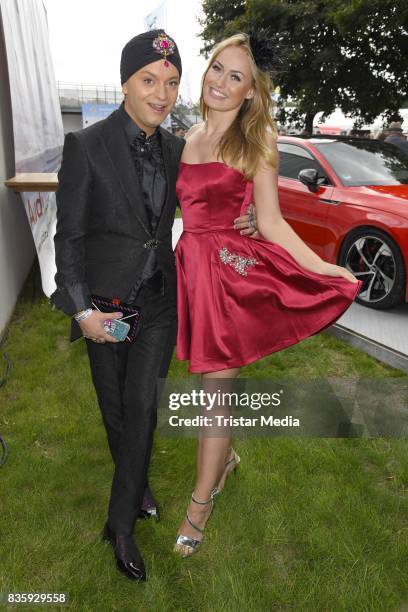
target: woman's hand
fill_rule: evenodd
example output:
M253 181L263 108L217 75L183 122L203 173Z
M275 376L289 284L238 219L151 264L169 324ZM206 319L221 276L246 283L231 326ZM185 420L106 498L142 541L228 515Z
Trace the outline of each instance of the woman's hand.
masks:
M318 271L319 274L322 274L337 277L343 277L350 281L354 283L358 282L358 279L348 270L344 267L333 264L323 261L321 266Z

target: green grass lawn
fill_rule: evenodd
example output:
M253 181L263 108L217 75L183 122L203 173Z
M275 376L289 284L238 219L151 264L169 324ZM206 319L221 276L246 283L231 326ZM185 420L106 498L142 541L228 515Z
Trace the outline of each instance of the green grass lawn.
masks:
M0 389L0 432L9 445L9 459L0 470L1 494L0 555L0 591L68 592L72 611L226 611L362 611L401 612L408 609L408 453L405 439L241 439L234 444L242 459L236 477L230 477L208 523L202 548L190 559L182 560L172 554L172 545L193 486L196 443L191 439L156 438L151 468L151 484L162 506L162 522L138 522L135 532L147 566L148 583L138 585L126 580L115 568L111 547L99 541L109 495L112 466L90 376L83 342L68 343L68 317L53 311L31 278L18 303L3 350L10 356L13 366L7 383ZM401 377L405 375L323 333L245 368L242 377L292 378L296 379L335 376ZM184 364L173 361L171 376L187 376Z

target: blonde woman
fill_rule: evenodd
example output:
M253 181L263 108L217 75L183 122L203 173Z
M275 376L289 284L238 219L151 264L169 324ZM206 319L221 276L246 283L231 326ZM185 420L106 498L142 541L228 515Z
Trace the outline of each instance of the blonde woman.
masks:
M178 322L177 359L189 360L189 372L202 373L204 385L216 385L216 379L233 379L238 375L240 367L294 344L331 326L353 302L362 285L347 269L325 262L304 243L282 216L278 200L278 174L277 129L272 115L271 80L261 60L263 54L246 34L237 34L217 44L213 52L202 80L201 107L204 122L188 131L177 183L177 194L181 205L184 230L176 249L178 280ZM200 436L198 444L197 475L193 494L177 536L175 551L184 556L195 553L203 538L203 531L212 509L214 494L223 487L227 474L238 465L239 458L230 446L230 439L225 435L216 437ZM260 236L254 239L233 230L233 221L246 211L252 201L255 207Z

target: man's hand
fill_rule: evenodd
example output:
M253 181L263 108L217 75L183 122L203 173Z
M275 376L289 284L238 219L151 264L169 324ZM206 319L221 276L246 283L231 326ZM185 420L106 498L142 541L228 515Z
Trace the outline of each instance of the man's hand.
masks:
M255 208L252 203L247 207L248 213L238 218L234 219L234 229L241 230L240 234L254 238L254 237L258 236L258 232L256 218L256 213Z
M103 325L104 325L105 320L112 319L119 319L123 316L121 312L109 313L100 312L95 310L85 319L79 322L80 327L84 337L98 343L102 343L109 342L114 343L120 342L105 332Z

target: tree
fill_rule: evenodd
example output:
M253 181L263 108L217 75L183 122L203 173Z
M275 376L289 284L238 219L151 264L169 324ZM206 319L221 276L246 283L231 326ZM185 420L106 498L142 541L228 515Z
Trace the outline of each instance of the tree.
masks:
M313 120L317 112L323 111L325 117L338 108L355 119L356 127L364 122L371 123L380 113L388 120L398 119L398 110L407 101L408 75L408 3L404 0L245 0L233 2L226 0L203 0L204 18L202 22L203 53L207 54L214 43L238 31L247 31L250 22L253 29L269 27L274 35L284 39L284 66L276 75L274 84L280 86L283 100L290 98L296 101L296 107L289 111L283 105L278 109L277 119L283 122L288 120L304 127L308 133L312 132Z
M187 119L189 115L200 115L199 104L194 102L184 100L180 95L173 110L178 116L183 119Z

